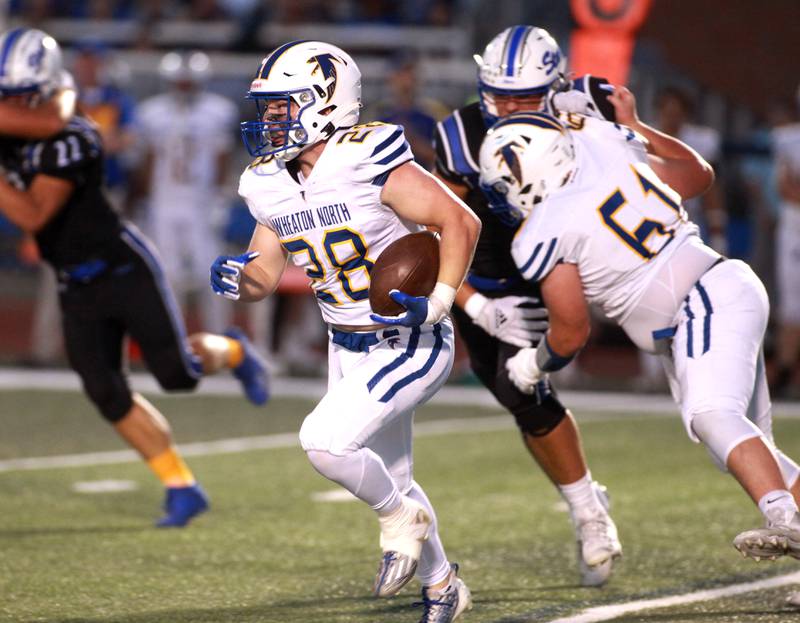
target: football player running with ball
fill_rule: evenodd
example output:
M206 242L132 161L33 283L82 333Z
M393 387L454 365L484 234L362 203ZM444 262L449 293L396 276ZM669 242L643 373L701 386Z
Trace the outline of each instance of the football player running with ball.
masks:
M0 119L0 133L12 133L0 139L0 212L22 230L34 236L42 256L57 272L64 339L70 366L79 374L87 396L127 443L141 455L166 488L165 515L157 522L159 527L180 527L208 508L207 497L173 444L169 423L155 407L129 387L124 367L125 335L130 335L140 345L145 363L165 390L193 390L202 376L228 367L239 378L250 401L261 405L268 399L266 371L244 336L235 330L228 336L200 333L187 337L157 255L147 239L115 214L102 190L103 147L96 125L78 113L66 122L51 101L73 90L71 77L62 68L60 47L52 37L37 29L17 28L0 35L0 97L4 114ZM48 139L42 134L57 131Z
M494 37L478 60L480 101L459 109L437 125L436 141L436 175L480 216L483 227L468 277L457 296L453 315L469 352L472 370L516 420L526 447L566 500L576 533L581 584L598 587L610 578L613 562L622 552L615 525L608 513L608 501L604 489L593 481L584 457L577 424L546 378L541 380L533 395L521 392L509 379L504 364L522 348L536 345L548 324L538 284L523 280L509 252L515 229L502 207L503 199L495 196L495 214L489 207L489 196L480 190L478 160L481 143L489 127L498 119L519 111L536 111L545 108L549 99L582 113L613 115L613 107L607 103L600 79L584 77L570 86L563 78L565 60L555 40L543 29L527 26L512 26Z
M660 354L690 439L703 443L717 465L735 477L764 515L766 526L737 535L733 544L744 556L773 559L787 554L800 559L799 466L774 445L762 346L769 306L765 288L744 262L726 259L701 242L697 226L688 220L680 200L703 193L714 181L713 168L688 146L647 126L638 119L634 97L625 87L618 87L610 97L619 125L588 117L568 127L545 113L518 114L499 121L488 134L480 151L481 182L504 194L522 223L513 242L512 255L524 278L539 283L550 318L549 331L536 348L524 348L505 364L512 382L522 391L530 394L547 374L566 365L584 345L590 329L586 303L597 304L609 318L617 322L640 349Z
M241 177L239 189L257 223L248 252L240 256L220 256L211 268L211 285L218 294L243 301L259 301L275 290L288 258L306 270L330 335L328 392L305 420L300 431L300 442L314 468L370 506L377 514L383 553L374 587L376 597L393 596L416 574L423 586L424 622L451 622L470 606L470 593L443 551L433 507L412 473L412 423L414 410L432 396L446 380L453 362L453 329L447 314L471 260L481 224L469 209L415 163L401 127L379 123L358 124L362 74L351 57L338 47L322 42L299 41L281 45L263 60L247 94L257 105L258 119L242 124L243 137L254 160ZM395 318L372 315L368 298L370 268L383 249L403 235L422 230L425 225L441 232L439 277L430 297L411 297L397 291L392 297L409 311Z

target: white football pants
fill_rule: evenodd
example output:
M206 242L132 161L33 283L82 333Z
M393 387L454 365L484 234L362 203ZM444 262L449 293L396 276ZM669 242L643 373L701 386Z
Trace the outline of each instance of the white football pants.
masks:
M432 518L436 516L423 490L413 480L412 427L415 408L430 399L446 380L452 367L454 352L454 336L451 321L447 319L434 326L382 329L373 334L332 334L329 349L329 391L304 421L300 431L301 444L318 470L376 509L393 495L406 494L428 507ZM447 578L449 566L434 521L419 562L417 575L424 586ZM357 474L343 474L341 470L358 470ZM365 337L371 337L376 343L364 342ZM336 461L337 456L347 460Z

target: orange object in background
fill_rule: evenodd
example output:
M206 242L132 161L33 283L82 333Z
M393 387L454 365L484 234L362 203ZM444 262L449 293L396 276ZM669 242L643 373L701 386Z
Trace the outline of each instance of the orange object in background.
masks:
M652 0L570 0L571 9L578 26L571 35L569 62L571 71L576 75L592 74L606 78L613 84L627 84L636 33L643 24L652 5Z

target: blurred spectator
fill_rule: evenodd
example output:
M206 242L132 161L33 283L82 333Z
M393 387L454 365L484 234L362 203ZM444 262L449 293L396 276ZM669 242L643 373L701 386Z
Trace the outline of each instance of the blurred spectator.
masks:
M777 318L780 326L777 344L777 365L773 382L773 393L777 396L785 395L795 375L800 354L800 124L794 111L785 110L783 114L778 113L772 133L779 197L779 210L776 232L776 285L778 293ZM798 91L798 105L800 105L800 91Z
M357 22L367 23L390 24L397 24L400 20L400 5L392 0L357 0L355 17Z
M124 19L131 18L136 12L137 0L11 0L9 8L10 14L21 16L33 23L37 23L45 19L52 18Z
M713 166L719 175L719 169L721 150L721 141L719 133L711 127L690 123L694 112L694 102L688 93L676 87L667 87L660 91L656 97L656 128L676 137L694 149ZM699 198L688 199L683 202L691 220L700 226L703 239L716 250L723 254L727 251L725 239L726 215L722 197L721 183L717 182L712 188Z
M274 13L274 18L276 22L287 24L309 23L328 23L334 20L334 7L330 6L335 3L324 0L276 0L273 7Z
M375 119L403 126L416 160L419 164L428 170L432 169L435 153L433 147L433 137L437 121L445 117L449 111L443 104L431 99L418 97L419 81L417 71L417 57L410 52L405 51L396 55L390 62L391 69L387 77L388 97L379 103L364 116L368 119Z
M26 234L20 241L18 249L18 256L21 262L29 266L36 266L39 272L35 300L35 304L31 328L29 364L37 367L52 366L57 363L63 351L63 337L61 327L61 312L58 299L57 281L54 269L47 263L42 260L34 237Z
M235 122L239 111L230 100L204 90L211 71L209 57L201 52L183 53L171 52L163 57L158 71L168 86L168 91L144 101L140 106L139 123L145 151L142 181L148 194L146 224L162 256L167 276L179 297L185 301L190 292L198 293L203 329L220 333L227 326L230 307L222 297L214 296L208 285L209 267L222 243L217 230L229 207L227 176Z
M129 165L126 157L135 143L134 122L134 100L121 89L119 83L121 70L119 66L115 67L109 58L109 50L104 44L94 41L84 41L77 46L73 66L73 75L76 81L79 93L79 103L83 111L87 115L98 125L103 142L106 159L104 163L107 188L113 205L119 209L125 204L128 181Z
M224 19L226 15L224 10L216 0L191 0L187 18L194 20L213 20Z

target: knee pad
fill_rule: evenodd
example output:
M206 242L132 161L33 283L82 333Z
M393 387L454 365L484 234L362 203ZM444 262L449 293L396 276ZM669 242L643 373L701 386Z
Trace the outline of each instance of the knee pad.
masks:
M133 403L131 392L124 378L120 373L103 377L94 377L90 381L84 380L84 388L89 398L98 409L104 419L112 423L116 423L125 417L132 407Z
M714 410L695 413L691 419L693 431L705 446L718 468L724 472L728 471L727 460L730 453L736 446L749 439L757 437L763 437L762 431L751 421L741 414L730 411L724 411ZM771 447L770 443L766 440L767 446Z
M314 450L307 450L306 453L311 464L318 473L327 478L339 483L342 479L341 474L347 465L347 458L332 454L326 451Z
M397 500L399 493L390 476L377 455L367 448L362 448L355 452L342 455L336 455L326 451L314 450L305 451L309 460L316 471L328 479L339 484L363 501L367 502L373 509L378 509Z
M528 399L525 404L519 404L510 410L515 418L516 423L522 433L535 437L545 436L554 430L567 415L568 411L560 402L550 389L548 381L539 387L536 394L527 396Z

